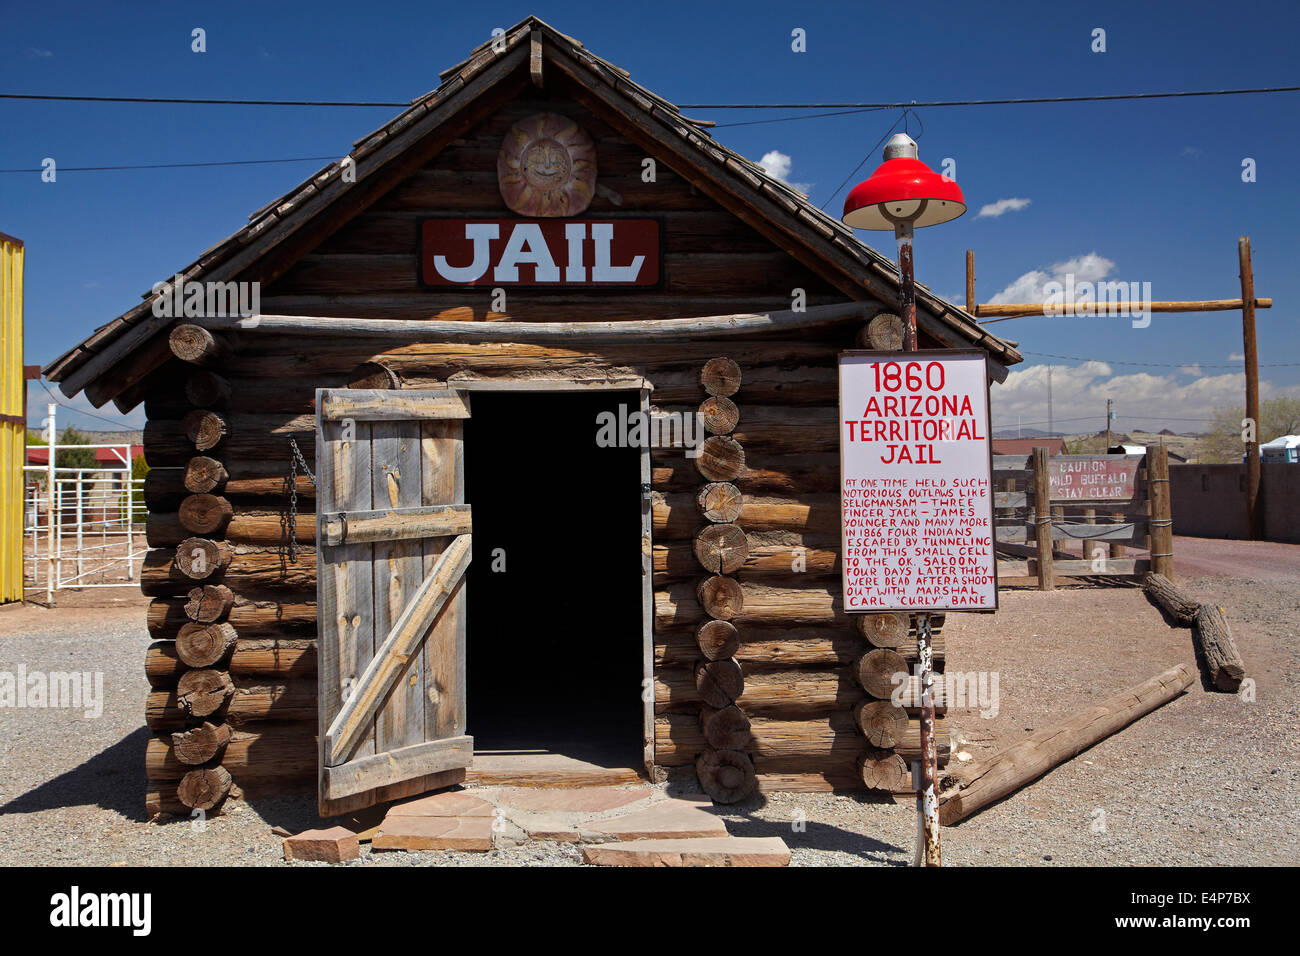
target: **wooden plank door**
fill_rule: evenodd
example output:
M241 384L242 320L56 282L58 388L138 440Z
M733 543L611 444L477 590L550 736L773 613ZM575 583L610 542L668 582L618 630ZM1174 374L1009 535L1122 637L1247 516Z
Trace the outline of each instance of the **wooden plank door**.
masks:
M470 559L471 510L464 500L462 423L469 415L468 398L454 390L319 389L316 405L318 616L319 803L321 815L335 815L462 781L472 758L473 740L465 734L465 572Z

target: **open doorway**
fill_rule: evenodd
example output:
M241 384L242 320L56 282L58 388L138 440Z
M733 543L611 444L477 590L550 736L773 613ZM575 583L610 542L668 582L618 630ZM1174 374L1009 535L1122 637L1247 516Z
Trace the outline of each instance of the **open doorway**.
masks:
M476 765L490 758L552 755L574 765L580 762L596 768L640 768L643 764L645 634L643 617L641 448L597 446L598 417L603 411L626 417L641 407L636 391L548 392L474 391L464 433L466 498L473 506L473 553L467 576L466 668L468 733L475 738Z

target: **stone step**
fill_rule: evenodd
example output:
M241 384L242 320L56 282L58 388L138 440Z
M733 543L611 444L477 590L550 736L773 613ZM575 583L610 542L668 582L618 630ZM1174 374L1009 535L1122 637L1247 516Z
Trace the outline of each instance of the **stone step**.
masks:
M713 866L779 867L788 865L792 855L780 837L711 837L686 839L654 839L592 844L583 846L584 863L605 866L662 867Z
M493 848L493 818L489 816L454 816L390 815L383 822L371 842L372 850L399 850L416 851L448 849L474 851L487 851Z

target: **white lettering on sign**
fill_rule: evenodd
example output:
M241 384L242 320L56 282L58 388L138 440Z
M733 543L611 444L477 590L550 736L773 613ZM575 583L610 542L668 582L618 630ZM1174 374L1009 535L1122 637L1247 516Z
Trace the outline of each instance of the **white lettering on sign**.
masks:
M641 286L658 284L660 276L659 223L649 219L520 221L506 220L479 221L432 219L421 224L422 278L427 285L471 285L475 284L561 286Z
M840 427L844 608L848 611L919 611L996 609L997 604L991 464L989 454L986 361L983 352L938 350L917 353L851 352L840 355Z

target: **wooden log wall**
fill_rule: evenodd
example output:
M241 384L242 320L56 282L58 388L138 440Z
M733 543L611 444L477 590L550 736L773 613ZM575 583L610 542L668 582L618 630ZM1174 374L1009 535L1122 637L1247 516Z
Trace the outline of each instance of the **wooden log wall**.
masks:
M743 591L733 575L745 564L749 553L748 535L738 521L744 510L741 492L731 481L744 471L744 447L731 436L741 417L733 398L741 385L741 368L728 357L715 357L705 363L699 377L704 396L695 413L709 437L695 463L705 483L694 496L698 514L707 522L693 533L693 552L698 565L710 576L697 583L697 600L708 619L699 624L696 635L700 659L693 663L699 704L698 719L703 739L692 754L701 786L716 803L734 803L752 794L758 783L749 751L753 740L749 718L738 704L744 693L744 673L735 656L740 646L740 634L732 620L743 612ZM709 444L726 452L708 452Z
M224 458L232 432L231 385L224 370L237 365L233 343L199 327L182 323L171 330L169 347L184 369L179 380L170 375L148 395L147 406L167 406L172 422L161 429L157 420L146 429L146 459L162 463L147 478L145 496L150 509L146 535L150 548L142 572L142 589L155 597L148 612L148 628L155 641L145 652L145 673L152 689L145 707L146 725L156 734L148 745L146 808L152 813L220 813L231 794L288 791L308 787L315 778L315 635L314 560L290 570L282 552L267 550L281 545L286 531L281 514L287 480L270 475L277 462L287 462L287 442L256 478L232 482ZM313 526L309 507L303 522L305 532ZM170 444L159 444L164 431Z
M854 341L853 322L816 331L771 338L629 344L401 343L249 332L222 338L187 329L176 337L173 362L140 386L146 407L145 452L152 469L146 491L151 510L142 587L150 595L147 722L156 735L149 762L150 808L189 812L185 798L207 803L229 778L232 791L286 791L314 787L316 612L313 488L298 480L297 561L289 560L287 513L288 436L295 435L307 462L315 461L313 396L320 387L438 387L457 374L496 378L577 373L644 376L659 409L701 411L715 429L698 460L671 448L652 449L657 764L691 766L704 747L702 686L721 706L707 716L715 741L734 745L752 724L748 744L711 750L742 755L750 764L732 768L766 788L862 787L857 760L865 745L853 714L864 693L853 675L863 644L839 606L838 457L836 447L837 353ZM264 313L447 320L602 321L786 309L799 289L810 306L842 301L848 296L730 214L661 162L654 184L641 181L643 153L571 102L549 99L514 102L467 131L430 162L263 287ZM505 313L491 311L491 289L435 291L418 286L418 221L425 216L506 217L495 181L495 155L508 127L540 106L576 118L596 143L601 184L588 215L654 217L662 223L664 284L659 288L588 291L509 289ZM198 646L228 680L181 695L180 683L194 668L180 656L182 642ZM700 368L724 350L744 376L730 394L701 392ZM695 539L702 517L712 531L700 548L720 569L705 598L722 616L706 615L694 583L701 574ZM179 765L207 771L182 788ZM727 756L710 769L719 778L732 778ZM210 750L202 764L184 763Z
M728 343L728 356L745 370L740 390L731 398L739 417L730 437L744 455L743 468L725 454L692 461L676 448L653 449L656 762L664 766L695 766L704 736L697 666L711 654L735 663L713 667L708 680L725 688L739 670L741 692L714 726L716 739L731 743L741 734L737 713L761 730L744 747L760 789L863 788L859 759L869 745L854 716L867 695L858 681L858 661L877 645L857 631L839 602L838 462L832 441L816 433L753 456L735 437L749 427L748 411L769 422L786 413L833 407L833 394L825 389L814 400L798 389L783 395L775 387L783 375L831 389L838 342L799 339ZM194 620L186 613L189 590L197 584L222 584L233 593L224 619L237 633L226 667L234 688L224 714L234 736L293 723L303 738L315 737L315 552L312 545L314 502L309 484L299 482L298 561L288 561L286 518L287 435L295 434L307 460L314 460L314 441L308 430L315 387L343 385L361 362L382 362L412 388L442 383L458 372L495 375L619 368L648 378L667 407L697 408L708 395L700 389L700 365L717 355L717 344L686 342L672 346L565 348L528 345L407 345L376 353L362 343L305 343L276 336L247 336L234 363L222 369L232 389L224 409L231 429L221 445L201 456L192 445L187 459L171 436L161 447L172 456L150 485L155 512L142 587L155 598L149 612L150 634L159 642L149 650L150 723L168 734L202 723L185 715L173 692L183 666L172 649L180 628ZM221 534L195 535L182 525L178 505L189 494L220 495L233 510ZM739 608L729 622L706 613L697 588L703 553L719 571L705 597L715 609ZM272 782L273 760L257 767L228 766L235 786L262 789ZM287 759L285 785L309 787L313 778ZM907 621L906 637L891 649L912 664L915 639ZM196 549L212 576L198 581L190 575ZM744 545L723 529L696 539L702 525L741 531ZM735 650L728 648L727 627L703 628L711 620L735 627ZM942 662L944 635L936 620L936 659ZM277 392L256 391L269 376L281 382ZM744 402L753 379L762 404ZM150 404L166 410L175 397L161 395Z

